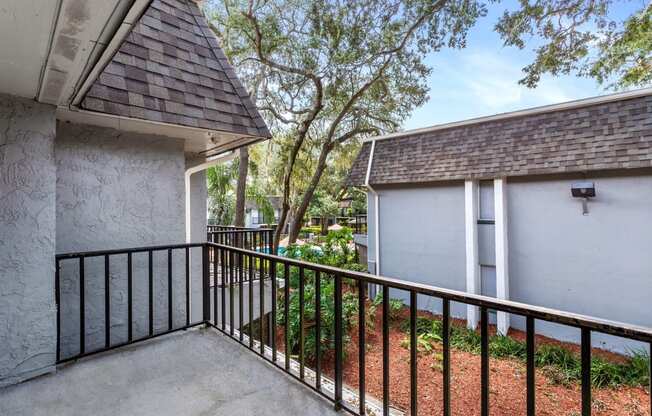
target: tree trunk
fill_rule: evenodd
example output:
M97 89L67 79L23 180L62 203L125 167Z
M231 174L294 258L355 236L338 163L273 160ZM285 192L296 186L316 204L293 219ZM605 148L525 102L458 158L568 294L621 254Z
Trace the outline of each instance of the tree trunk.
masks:
M278 224L274 234L274 247L278 250L281 234L282 234L288 219L288 214L290 210L290 195L291 179L292 173L296 159L306 135L307 127L304 131L300 131L299 136L295 141L291 150L289 158L284 175L283 184L283 192L282 205Z
M321 217L320 221L321 227L321 235L323 236L327 235L328 231L328 218L326 217Z
M234 222L234 226L245 227L245 211L246 189L246 185L248 173L248 164L249 158L248 147L241 147L239 150L239 165L237 185L236 196L235 218Z
M302 197L301 204L297 207L295 221L293 221L291 229L289 231L289 243L293 243L297 240L301 227L302 220L305 215L315 191L318 185L322 175L327 166L327 158L333 148L333 143L328 141L322 148L317 166L308 186Z

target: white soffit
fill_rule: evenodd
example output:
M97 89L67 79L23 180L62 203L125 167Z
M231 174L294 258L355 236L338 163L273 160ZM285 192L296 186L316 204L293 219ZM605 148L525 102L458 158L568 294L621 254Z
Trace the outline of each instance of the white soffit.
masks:
M0 93L8 94L28 98L34 98L37 94L42 70L47 58L52 31L56 21L61 0L1 0L0 5Z
M148 0L60 0L61 4L43 77L37 101L58 105L68 105L78 89L107 47L108 43L121 34L128 34L129 23L126 18L128 13L133 13L133 9L145 10Z

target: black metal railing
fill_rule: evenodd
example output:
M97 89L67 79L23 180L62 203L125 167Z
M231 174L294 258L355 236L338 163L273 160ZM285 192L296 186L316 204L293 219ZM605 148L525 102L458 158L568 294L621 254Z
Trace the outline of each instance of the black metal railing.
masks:
M254 230L255 228L248 227L244 227L229 225L207 225L207 232L227 231L234 230Z
M208 243L209 249L215 258L232 257L239 260L223 263L226 275L236 273L237 263L245 261L270 278L271 293L276 294L279 283L283 282L282 304L285 320L283 326L285 337L283 351L278 351L276 344L276 324L269 327L271 343L260 342L255 349L253 337L243 338L243 332L225 326L225 321L232 321L235 311L222 311L222 320L217 309L210 325L238 340L281 369L333 402L338 409L344 409L355 415L367 415L365 383L366 319L367 288L372 284L380 288L383 321L382 326L383 377L382 414L388 415L390 408L390 364L389 333L390 289L408 293L409 304L410 330L410 414L414 416L420 411L428 415L433 409L418 409L419 402L417 394L417 297L436 298L442 301L443 339L442 369L443 379L443 415L451 415L451 302L479 307L480 314L481 358L481 415L489 415L489 311L497 311L526 317L526 415L534 415L536 406L535 361L535 322L539 320L579 328L581 332L581 399L583 416L591 415L591 334L596 332L644 342L652 349L652 329L640 327L539 307L389 278L345 270L218 244ZM318 288L325 279L334 279L333 303L335 319L334 337L335 355L332 395L323 388L325 378L321 368L321 348L316 348L314 376L310 381L306 376L306 361L304 351L306 325L304 288L309 278L315 285L314 304L315 316L312 325L321 336L320 315L323 299ZM356 400L344 400L343 387L343 295L357 294L359 384ZM299 353L289 350L290 292L299 292L299 342ZM277 317L277 295L269 298L272 303L270 311L273 317ZM298 287L291 287L290 275L298 276ZM259 328L259 339L264 340L264 328L260 319ZM294 354L298 362L298 368L293 369L290 364ZM358 408L351 408L348 403L357 403ZM264 294L261 288L260 297L263 306ZM277 357L282 353L284 359ZM245 307L241 301L239 307ZM238 313L242 317L242 309Z
M204 315L194 319L191 315L191 250L201 250L202 268L209 263L204 256L207 252L206 245L201 243L132 248L60 254L55 256L55 297L57 305L57 335L56 358L58 363L109 350L198 325L205 323ZM120 297L126 292L126 313L126 334L118 341L114 341L112 334L112 320L116 319L117 312L112 309L112 286L120 283L115 281L119 274L123 278ZM135 306L141 309L142 304L134 305L134 288L136 284L134 269L135 258L145 265L139 268L141 280L145 280L147 289L144 302L147 306L146 329L140 336L134 334L135 322L142 323L134 318ZM62 349L62 327L64 325L77 327L78 345L77 350L63 354ZM103 325L103 343L90 349L87 344L87 327L93 327ZM93 288L98 288L103 301L103 308L99 308L93 301L88 302L88 296ZM87 311L104 309L100 322L87 323ZM175 315L174 305L180 295L185 303L182 319ZM207 292L209 285L206 279L209 271L201 272L201 293ZM185 290L174 293L173 282L185 281ZM155 328L155 314L159 317L163 314L164 327ZM175 270L173 255L180 252L183 260ZM166 292L164 298L157 304L155 297L155 289ZM63 292L63 285L76 289ZM63 316L62 306L67 311L72 311ZM154 257L162 254L165 256L154 261ZM89 270L90 263L96 266Z
M359 234L366 235L368 227L367 226L367 216L366 214L364 215L356 215L354 218L354 223L353 221L354 229L354 234Z
M615 322L534 306L337 268L267 254L262 250L254 250L228 245L229 239L218 239L219 243L190 244L58 255L56 262L79 261L81 342L79 353L57 360L64 361L88 354L84 347L84 261L91 257L104 257L107 271L111 257L126 254L128 268L135 253L147 253L149 260L149 311L150 326L148 336L119 344L111 344L110 325L106 327L106 344L96 352L203 323L229 336L334 403L335 407L357 415L368 415L365 380L368 291L371 286L379 288L382 312L382 394L378 414L390 415L390 340L389 335L390 291L402 291L409 300L410 399L409 414L431 414L432 409L419 408L417 363L417 304L433 298L441 301L442 337L442 407L444 416L451 415L451 303L457 303L478 307L480 314L480 381L481 415L489 415L489 310L526 317L526 415L534 415L536 407L535 341L536 321L543 321L578 328L581 333L581 415L591 415L591 337L593 333L601 333L643 342L652 350L652 329ZM195 323L187 313L185 323L175 328L173 324L172 310L168 310L168 328L160 332L152 331L152 253L158 251L168 252L168 287L172 288L171 250L185 250L186 311L190 310L189 250L201 246L201 320ZM343 375L345 330L343 321L344 301L357 303L359 381L357 388L344 385ZM329 342L334 346L333 370L323 371L321 347L315 349L314 368L309 368L306 356L306 330L314 330L320 344L325 330L321 313L327 303L333 306L334 321ZM299 348L291 349L291 316L298 320ZM314 319L307 323L306 311L307 301L314 302ZM323 282L334 284L332 294L321 293ZM110 292L105 293L105 314L110 317ZM307 283L315 286L314 294L308 299L305 290ZM282 348L277 347L277 336L280 327L284 335ZM60 306L60 276L57 268L57 302ZM291 295L299 296L298 305L290 303ZM284 320L276 322L279 310L283 312ZM211 286L210 280L225 284ZM129 311L133 306L129 293ZM173 294L168 292L169 305Z
M223 244L235 247L271 254L275 254L274 243L274 228L248 228L225 226L209 226L207 234L207 241L214 243ZM209 227L224 227L227 229L215 229Z

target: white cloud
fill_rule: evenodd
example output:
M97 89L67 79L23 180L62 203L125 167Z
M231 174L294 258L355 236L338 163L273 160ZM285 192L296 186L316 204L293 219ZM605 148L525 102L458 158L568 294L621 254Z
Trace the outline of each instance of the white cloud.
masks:
M598 95L602 93L594 81L573 76L565 76L555 77L544 74L537 88L531 89L519 84L518 80L523 77L522 69L524 60L518 54L504 48L493 51L487 49L469 48L464 50L436 55L427 63L435 67L429 81L431 89L429 102L415 112L404 128L419 128L449 122L557 103Z
M470 97L484 104L490 110L496 112L508 111L526 105L542 105L570 101L573 97L553 81L545 77L537 88L531 89L517 83L523 76L520 66L496 55L480 52L464 55L462 70L458 75L465 78Z

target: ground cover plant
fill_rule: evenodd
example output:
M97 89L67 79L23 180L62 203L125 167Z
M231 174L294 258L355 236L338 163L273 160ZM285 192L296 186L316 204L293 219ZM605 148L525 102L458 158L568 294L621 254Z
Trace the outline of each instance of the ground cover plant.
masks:
M641 350L634 350L620 362L613 362L601 357L592 357L591 366L591 378L593 387L644 386L649 385L649 373L650 357L648 352ZM535 354L535 366L542 368L552 382L566 385L581 381L581 360L578 354L561 345L553 344L544 344L537 347ZM423 353L430 353L439 349L443 338L443 325L441 320L427 317L417 317L417 328L418 350ZM489 338L489 353L492 358L514 359L525 363L526 357L526 343L511 337L497 334ZM451 325L450 344L454 348L475 354L480 354L481 348L481 338L479 333L464 326L456 325ZM405 332L409 332L409 321L404 321L401 328ZM402 344L405 348L409 348L409 340L407 337Z

